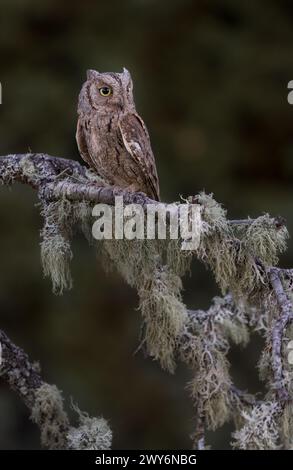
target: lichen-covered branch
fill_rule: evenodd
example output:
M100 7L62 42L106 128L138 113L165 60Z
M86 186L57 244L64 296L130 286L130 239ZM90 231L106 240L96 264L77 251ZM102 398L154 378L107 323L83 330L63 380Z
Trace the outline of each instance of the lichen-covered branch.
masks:
M273 361L274 381L278 397L281 403L288 401L289 397L289 393L285 386L283 366L282 349L283 339L286 329L290 322L293 322L293 308L292 303L284 289L281 278L281 272L279 269L271 268L268 270L270 279L276 298L280 313L279 317L276 319L272 329L272 348L273 352L272 357Z
M191 252L182 251L180 240L104 240L96 243L102 263L119 271L128 284L137 289L144 333L143 342L150 357L160 362L162 368L174 373L178 360L182 361L194 371L194 377L188 387L194 401L196 413L194 440L196 449L206 448L205 430L215 430L229 420L234 420L233 447L243 449L273 449L293 447L292 369L286 357L286 346L293 336L292 316L293 269L278 268L279 254L285 251L288 234L284 219L265 214L255 219L228 220L226 211L213 197L202 192L185 200L186 204L196 203L201 207L200 245ZM0 157L0 183L8 185L19 182L29 185L38 191L44 223L41 233L41 252L44 274L51 277L54 292L59 293L72 286L70 263L72 257L71 242L75 228L80 228L91 243L92 208L97 203L115 204L115 196L123 196L124 204L137 203L145 209L147 204L166 205L152 200L142 193L133 193L109 185L79 163L42 154L25 154ZM262 396L255 396L237 388L230 377L228 355L232 343L246 345L253 331L265 337L265 347L257 366L268 391ZM223 297L216 297L207 311L187 309L182 298L182 276L189 271L194 256L212 272ZM78 437L88 435L84 427L102 429L107 443L110 430L82 415L79 430L68 428L66 444L67 448L77 448ZM30 386L31 392L24 399L30 404L36 401L34 386ZM106 444L93 444L90 438L85 440L86 448L97 448ZM27 382L34 375L33 368L25 377ZM15 384L5 375L11 386L18 387L18 379Z
M38 425L41 435L41 446L51 449L109 449L111 445L112 434L106 422L103 418L90 418L86 415L79 412L78 415L80 423L80 427L74 427L70 426L69 420L63 406L63 399L60 392L57 387L44 382L41 376L39 364L30 362L27 354L20 348L14 344L2 330L0 330L0 349L1 353L0 362L0 378L5 381L8 385L23 401L29 410L31 419Z
M54 200L64 197L72 201L86 201L94 203L101 203L114 204L115 200L115 196L123 195L125 203L135 203L145 205L151 203L157 203L142 193L130 193L114 187L109 187L100 179L85 167L76 161L59 158L43 154L19 154L0 157L0 183L8 185L18 182L28 185L40 191L43 197L49 200Z
M19 396L30 409L35 401L35 391L43 385L43 381L41 377L38 364L32 364L24 351L11 342L11 341L4 332L0 330L0 342L2 351L0 364L1 366L1 376L8 384Z

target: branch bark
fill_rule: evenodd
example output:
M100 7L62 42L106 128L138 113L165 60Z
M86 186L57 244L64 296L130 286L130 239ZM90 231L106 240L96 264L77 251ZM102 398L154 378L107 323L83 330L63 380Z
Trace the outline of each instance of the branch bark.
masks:
M269 268L268 272L280 312L280 316L276 321L272 331L272 344L273 352L272 356L273 358L272 369L273 367L275 385L279 400L283 403L289 400L289 396L288 392L284 384L283 362L282 357L282 342L284 333L287 327L293 320L293 309L292 304L284 290L284 288L280 277L281 269Z

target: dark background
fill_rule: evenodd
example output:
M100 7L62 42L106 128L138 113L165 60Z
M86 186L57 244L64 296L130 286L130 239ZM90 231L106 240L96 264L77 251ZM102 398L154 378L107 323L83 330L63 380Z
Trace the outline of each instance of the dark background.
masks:
M290 0L223 1L183 0L70 1L60 0L0 0L0 79L3 90L3 103L0 107L0 155L32 151L79 159L75 141L76 109L77 96L88 67L104 71L121 71L124 65L130 70L134 79L136 104L149 129L160 175L162 199L170 201L206 189L225 205L231 218L259 215L266 211L286 217L289 229L293 229L292 207L293 147L293 107L287 103L287 84L293 77L293 8ZM39 250L39 232L41 225L36 195L30 188L16 186L11 189L0 187L0 325L12 339L42 364L44 378L62 389L66 398L72 397L84 411L107 418L114 432L114 448L190 448L189 436L193 431L194 411L185 386L192 373L179 366L175 377L162 372L157 364L134 353L139 343L140 322L136 294L116 275L106 275L94 252L83 238L75 238L73 263L74 289L60 297L53 296L49 280L43 280ZM39 448L39 432L28 420L28 412L6 385L0 382L0 449ZM254 367L261 347L260 341L256 337L245 351L235 348L232 352L232 374L236 383L252 392L262 389ZM184 299L191 308L206 308L218 291L210 274L198 263L194 263L192 278L185 280ZM207 439L216 448L227 448L231 427L227 425ZM292 241L282 263L293 267Z

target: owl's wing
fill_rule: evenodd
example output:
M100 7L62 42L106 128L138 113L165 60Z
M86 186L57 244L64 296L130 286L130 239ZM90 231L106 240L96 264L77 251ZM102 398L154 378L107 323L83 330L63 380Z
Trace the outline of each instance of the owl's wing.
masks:
M152 151L148 132L144 123L140 116L134 113L129 113L122 116L119 121L119 127L125 147L131 156L136 162L140 171L146 187L150 196L154 199L159 201L160 198L159 193L159 182L156 167L154 156Z
M94 167L95 166L93 161L92 160L88 151L88 149L86 141L84 128L80 118L79 117L77 125L76 138L77 144L79 151L80 154L83 159L90 167Z

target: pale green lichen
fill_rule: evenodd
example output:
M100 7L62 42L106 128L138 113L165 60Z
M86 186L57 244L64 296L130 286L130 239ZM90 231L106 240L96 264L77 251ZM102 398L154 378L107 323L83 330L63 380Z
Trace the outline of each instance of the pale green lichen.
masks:
M200 244L194 253L213 271L216 281L224 294L228 289L238 298L252 297L261 292L265 292L268 285L268 280L257 263L258 258L265 265L273 265L277 260L278 254L285 250L288 233L284 226L279 227L266 215L260 217L246 227L231 227L226 218L226 211L213 199L212 195L201 193L192 200L201 206L202 223ZM70 251L70 240L72 228L75 224L79 224L89 240L92 240L91 231L91 205L87 203L71 203L62 200L57 202L48 204L43 211L45 219L53 220L54 233L45 234L44 262L46 275L52 271L54 288L61 291L65 288L71 286L69 271L67 267L72 255ZM106 242L106 251L110 252L110 257L128 283L135 286L136 280L143 263L146 276L154 271L154 263L158 263L158 257L161 266L167 265L170 270L180 277L188 270L192 257L192 252L182 250L180 240L114 240ZM59 254L50 255L54 250L54 242L58 247ZM53 237L57 232L58 236L54 241ZM59 220L61 212L63 219Z
M103 242L104 251L112 264L121 274L128 283L137 289L140 300L140 308L145 324L145 343L150 356L159 360L163 368L173 372L175 367L174 354L178 340L182 332L186 316L186 309L182 301L180 292L182 288L180 276L190 268L191 255L187 253L183 255L178 240L112 240ZM105 263L109 268L110 262Z
M202 217L205 224L205 229L202 234L200 244L196 255L207 265L208 265L214 274L215 278L223 293L230 287L231 281L236 275L236 265L235 261L237 256L238 244L235 240L231 229L228 224L226 217L226 212L221 205L216 202L211 195L202 193L197 197L197 201L202 207Z
M35 391L35 401L31 413L31 419L39 426L41 433L41 442L42 446L52 449L64 449L67 445L66 435L69 424L67 416L63 408L63 400L61 394L55 385L44 384Z
M249 329L248 327L250 319L251 310L246 303L240 301L236 304L230 295L229 302L225 298L215 297L209 310L209 312L214 318L215 324L219 327L218 336L219 337L223 336L225 339L229 339L237 345L246 346L249 340Z
M67 434L67 438L68 448L71 450L110 450L112 443L112 432L107 422L104 418L90 418L87 413L82 413L76 406L72 406L77 413L79 421L79 426L70 428Z
M44 218L44 227L41 232L42 241L41 244L41 258L43 267L44 275L51 277L54 293L62 293L64 289L72 288L72 280L70 270L70 262L72 258L71 243L71 237L72 229L70 223L71 219L72 209L70 202L65 199L59 201L49 203L43 206L42 215Z
M182 332L187 313L180 294L182 287L180 278L175 270L175 266L181 274L190 267L190 257L185 256L183 262L178 262L180 247L178 243L174 244L166 251L168 241L163 244L161 240L111 240L103 242L104 250L112 263L130 285L137 289L140 300L140 308L145 324L145 341L149 355L160 362L163 368L173 372L175 367L174 356L177 342ZM168 258L173 270L162 262ZM170 261L173 253L173 263Z
M93 205L85 201L77 202L72 204L72 224L77 225L77 227L81 229L81 231L84 235L89 243L92 244L93 240L92 233L92 225L93 221L92 216L92 209Z
M28 176L26 177L31 178L38 175L38 173L32 160L30 156L31 155L28 155L21 159L19 164L21 169L23 173L23 175Z
M47 203L43 203L42 214L44 221L44 226L41 232L42 241L41 242L41 258L43 267L44 275L51 278L53 287L53 293L62 294L64 290L72 288L72 279L70 269L70 265L73 255L71 249L71 240L74 228L77 224L90 242L91 240L91 205L86 202L82 202L72 203L65 198L55 201Z
M190 311L181 340L180 349L181 359L195 371L195 375L189 386L195 405L197 414L204 417L205 423L208 429L214 430L233 417L234 421L239 421L239 413L244 407L243 403L234 392L229 372L229 362L227 357L230 347L230 339L237 344L247 345L249 337L249 310L246 304L240 303L236 305L230 294L223 298L215 297L208 311Z
M282 413L282 409L279 403L275 401L268 401L254 406L248 411L243 410L241 414L245 424L240 429L233 433L234 441L231 443L234 448L246 450L276 450L280 448L279 434L280 422L280 418Z
M224 319L222 322L222 326L224 330L224 334L229 338L237 345L241 345L245 346L248 344L249 340L249 329L248 331L247 325L240 323L234 322L229 319Z
M278 260L278 255L285 250L288 233L284 226L279 226L267 215L261 216L247 226L231 226L226 219L226 211L209 195L202 193L196 199L202 206L202 214L203 220L206 224L201 238L201 242L197 252L198 257L213 270L216 281L224 294L228 289L238 298L253 297L265 290L269 283L265 274L261 270L257 262L258 259L263 265L274 265Z
M6 157L2 157L0 158L1 165L0 172L0 184L9 186L10 185L14 182L15 166L14 161L15 155L9 155ZM5 164L4 166L2 161L1 163L1 161L5 158Z
M259 217L247 228L245 236L246 249L259 258L265 265L272 266L277 265L279 259L279 255L285 251L287 246L286 241L289 236L287 229L284 225L276 226L276 222L272 220L268 214Z
M181 278L190 268L193 252L181 250L181 240L118 240L112 239L97 243L105 258L107 269L114 266L129 284L137 289L140 299L140 308L144 320L145 342L149 355L160 361L162 367L173 372L175 367L174 354L183 331L187 316L186 308L181 297ZM202 193L191 201L200 205L202 218L200 243L195 255L210 267L223 293L229 289L239 301L253 296L262 291L263 295L268 285L265 273L260 270L256 260L260 259L263 264L276 262L278 253L285 249L287 234L286 229L276 227L267 215L261 217L244 229L232 229L226 218L226 211L209 195ZM73 227L79 225L89 240L91 240L91 205L87 203L71 203L65 199L45 205L43 211L45 223L41 248L44 273L51 276L53 283L53 290L60 293L66 288L70 288L72 284L69 267L72 256L70 245ZM239 344L248 342L248 332L247 323L243 322L243 318L238 321L225 314L221 322L221 334Z
M140 308L145 324L145 339L147 348L149 355L160 362L163 368L173 372L175 367L174 354L186 320L187 314L185 306L182 302L180 292L182 287L180 278L165 267L154 272L153 279L145 282L138 290L140 301Z
M271 367L271 355L269 350L266 346L261 353L260 359L259 360L257 364L258 371L260 380L264 382L268 380L270 380L272 372Z
M213 430L221 426L231 418L231 409L230 405L229 392L231 385L231 381L229 375L229 364L224 354L211 345L202 338L198 338L195 342L194 347L194 358L196 358L194 366L196 371L195 376L189 386L191 395L194 400L197 412L205 417L205 422L208 429Z

